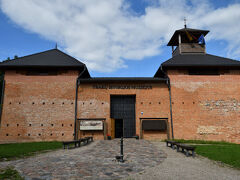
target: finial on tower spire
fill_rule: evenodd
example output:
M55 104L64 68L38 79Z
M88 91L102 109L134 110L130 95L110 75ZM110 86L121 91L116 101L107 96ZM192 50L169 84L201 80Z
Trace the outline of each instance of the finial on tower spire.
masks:
M184 28L187 28L186 21L186 17L184 17Z
M58 49L58 46L56 42L55 49Z

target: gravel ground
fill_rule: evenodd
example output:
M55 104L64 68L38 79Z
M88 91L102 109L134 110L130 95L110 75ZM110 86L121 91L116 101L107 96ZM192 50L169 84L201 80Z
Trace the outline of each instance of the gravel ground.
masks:
M167 147L165 143L161 142L152 142L159 150L163 150L167 155L167 157L164 162L152 168L147 168L144 172L129 176L129 177L125 179L131 180L135 179L138 180L147 180L174 179L174 180L178 179L182 179L186 180L190 179L199 180L228 180L232 179L236 180L240 180L240 170L235 169L221 163L216 162L203 157L197 155L195 158L190 157L186 157L183 153L177 153L176 150L172 150L171 148Z

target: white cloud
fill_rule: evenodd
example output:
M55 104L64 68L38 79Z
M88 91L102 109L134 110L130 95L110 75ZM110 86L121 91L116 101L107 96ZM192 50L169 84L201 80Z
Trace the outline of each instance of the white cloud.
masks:
M234 4L220 9L216 9L206 0L201 1L197 0L188 1L160 0L156 3L151 3L145 10L145 14L137 15L130 8L129 4L123 0L61 0L10 0L0 0L1 5L1 9L11 20L27 30L39 34L44 37L59 43L69 54L74 56L86 63L89 69L100 71L109 72L121 68L126 67L125 60L141 60L148 56L153 56L161 53L161 47L167 43L172 34L175 30L183 27L183 17L187 17L189 27L208 29L212 31L207 39L211 39L224 40L228 42L228 51L230 56L235 57L240 57L240 23L238 22L240 18L240 4Z

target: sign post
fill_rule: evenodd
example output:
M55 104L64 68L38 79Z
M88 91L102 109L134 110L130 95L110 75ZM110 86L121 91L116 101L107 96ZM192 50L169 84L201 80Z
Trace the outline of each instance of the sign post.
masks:
M117 161L121 162L122 164L124 161L123 156L124 158L123 151L123 137L121 137L120 144L120 156L116 156Z

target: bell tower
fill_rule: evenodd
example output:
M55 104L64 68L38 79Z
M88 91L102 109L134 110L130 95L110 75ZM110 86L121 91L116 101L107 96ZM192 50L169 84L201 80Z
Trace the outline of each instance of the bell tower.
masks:
M206 53L204 36L205 37L208 33L209 32L208 30L204 30L194 29L187 28L186 23L186 19L184 19L185 24L183 29L176 30L167 45L168 46L172 46L172 56L175 56L181 54L198 54L196 53L204 54Z

